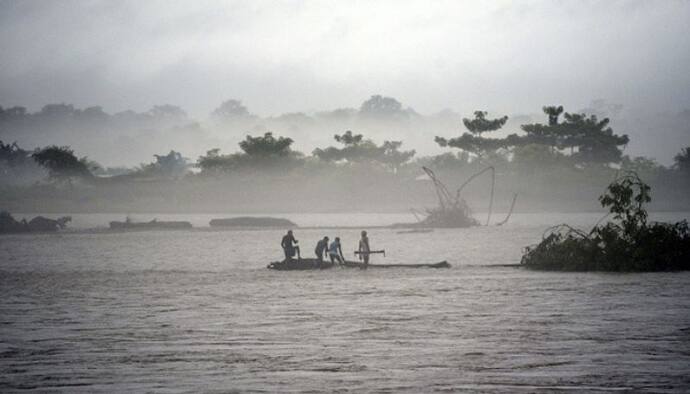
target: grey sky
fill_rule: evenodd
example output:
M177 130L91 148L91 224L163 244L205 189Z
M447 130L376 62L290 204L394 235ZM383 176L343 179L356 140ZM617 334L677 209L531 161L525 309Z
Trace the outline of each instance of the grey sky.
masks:
M535 113L543 104L562 103L568 108L581 108L597 97L632 108L647 107L657 111L690 109L690 1L528 1L518 2L399 1L229 2L203 1L4 1L0 3L0 106L22 104L34 110L49 102L66 102L81 106L101 104L109 113L126 109L144 110L161 103L178 104L197 117L203 117L225 98L241 98L253 112L264 115L355 106L374 93L392 96L422 113L435 112L447 107L464 112L479 108L506 113Z

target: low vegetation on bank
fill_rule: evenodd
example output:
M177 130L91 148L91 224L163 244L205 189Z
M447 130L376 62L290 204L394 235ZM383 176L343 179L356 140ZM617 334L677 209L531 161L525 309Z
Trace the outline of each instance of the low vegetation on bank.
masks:
M651 201L650 187L641 180L635 172L626 172L610 184L605 194L601 195L599 199L602 206L609 209L612 220L603 225L597 225L588 233L573 228L565 224L550 228L539 245L527 247L521 263L524 267L539 270L570 271L617 271L621 272L648 271L667 271L690 270L690 230L686 220L675 223L661 223L648 221L648 214L643 206Z

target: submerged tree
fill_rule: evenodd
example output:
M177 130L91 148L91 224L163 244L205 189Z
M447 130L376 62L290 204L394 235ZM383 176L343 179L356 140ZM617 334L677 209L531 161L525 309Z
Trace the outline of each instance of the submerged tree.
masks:
M612 183L599 199L603 207L608 208L613 220L603 225L597 225L588 233L573 228L567 225L562 225L549 229L539 244L527 248L521 262L527 268L546 270L577 271L653 271L690 270L690 231L686 220L674 224L650 222L644 205L651 201L650 187L642 181L635 172L626 172Z

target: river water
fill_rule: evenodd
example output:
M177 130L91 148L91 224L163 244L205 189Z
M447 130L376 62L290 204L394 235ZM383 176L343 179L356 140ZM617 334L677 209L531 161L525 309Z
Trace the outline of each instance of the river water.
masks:
M690 390L690 273L613 274L533 272L501 265L518 263L524 246L537 242L546 227L564 222L586 227L598 222L599 214L516 214L507 225L403 234L391 229L370 229L372 247L386 250L386 257L375 256L375 263L412 263L450 261L452 269L337 269L314 272L273 272L264 267L281 256L279 244L282 230L223 231L206 228L179 231L111 232L97 228L116 218L108 215L74 215L73 230L58 234L0 236L0 391L129 392L447 392L460 391L487 392L584 391L685 392ZM371 226L411 220L409 215L282 215L304 226ZM357 242L358 230L305 229L294 230L307 256L320 236L340 236L349 258ZM158 219L190 220L199 227L218 215L162 216ZM661 220L687 219L689 213L654 215Z

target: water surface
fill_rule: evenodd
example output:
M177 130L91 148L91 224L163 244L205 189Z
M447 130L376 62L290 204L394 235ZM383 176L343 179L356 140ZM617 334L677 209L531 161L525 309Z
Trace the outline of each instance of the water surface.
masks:
M554 215L516 215L508 225L404 235L388 229L370 229L373 247L386 249L386 258L377 256L375 262L406 263L450 261L452 269L332 270L313 272L276 272L265 269L267 263L280 258L280 230L223 231L206 228L180 231L114 232L89 229L108 222L103 215L75 216L74 231L58 234L0 236L0 391L128 392L329 391L378 392L421 392L448 391L523 392L569 390L685 392L690 388L690 273L607 274L597 273L543 273L496 265L519 263L522 247L538 241L545 227L563 221L586 227L600 219L600 214ZM408 215L361 215L287 215L301 225L379 225L409 219ZM340 235L349 257L356 244L358 230L295 230L307 255L319 237ZM201 226L210 218L198 215L185 218ZM688 214L664 214L659 219L681 219Z

